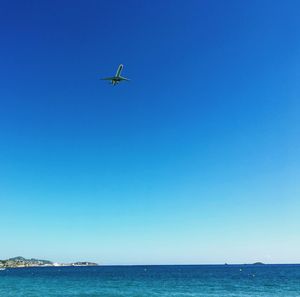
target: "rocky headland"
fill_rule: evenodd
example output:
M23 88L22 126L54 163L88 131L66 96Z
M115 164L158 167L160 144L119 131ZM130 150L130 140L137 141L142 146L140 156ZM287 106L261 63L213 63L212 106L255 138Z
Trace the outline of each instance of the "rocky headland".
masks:
M28 259L19 256L19 257L10 258L5 260L0 260L0 268L11 268L32 267L39 267L60 266L98 266L98 264L96 263L90 262L86 262L62 263L57 263L47 260L33 259L35 258Z

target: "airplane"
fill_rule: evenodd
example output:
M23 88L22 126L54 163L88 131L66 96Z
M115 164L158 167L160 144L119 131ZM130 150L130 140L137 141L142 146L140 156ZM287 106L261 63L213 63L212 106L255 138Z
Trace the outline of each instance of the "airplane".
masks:
M124 66L121 63L118 68L115 76L113 77L102 78L101 80L108 80L110 81L113 86L114 84L114 86L122 81L130 81L130 79L126 78L121 76L121 72L122 72Z

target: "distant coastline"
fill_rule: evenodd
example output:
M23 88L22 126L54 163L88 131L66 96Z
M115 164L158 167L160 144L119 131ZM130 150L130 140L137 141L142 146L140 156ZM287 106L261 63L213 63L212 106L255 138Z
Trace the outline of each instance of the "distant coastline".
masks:
M47 260L33 259L35 258L27 259L23 257L19 256L17 257L11 258L4 260L0 260L0 268L14 268L35 267L49 267L54 266L52 267L69 266L99 266L99 264L92 262L85 261L81 262L67 263L58 263Z

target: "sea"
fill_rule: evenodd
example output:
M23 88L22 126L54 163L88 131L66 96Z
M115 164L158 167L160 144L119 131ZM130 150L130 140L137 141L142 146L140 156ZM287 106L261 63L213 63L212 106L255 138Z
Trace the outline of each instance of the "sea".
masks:
M149 297L185 297L199 296L212 297L225 297L229 296L244 297L256 297L260 296L281 297L300 297L300 265L180 265L164 266L109 266L87 267L49 267L8 269L0 271L0 297L7 297L14 296L19 297L76 297Z

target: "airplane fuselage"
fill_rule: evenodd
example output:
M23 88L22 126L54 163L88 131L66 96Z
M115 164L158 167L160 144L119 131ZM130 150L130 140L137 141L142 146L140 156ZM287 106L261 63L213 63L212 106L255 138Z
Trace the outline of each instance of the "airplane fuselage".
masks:
M116 73L115 77L118 78L120 77L122 71L124 66L121 64L120 64Z

